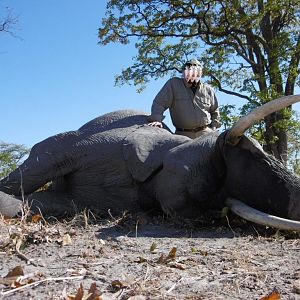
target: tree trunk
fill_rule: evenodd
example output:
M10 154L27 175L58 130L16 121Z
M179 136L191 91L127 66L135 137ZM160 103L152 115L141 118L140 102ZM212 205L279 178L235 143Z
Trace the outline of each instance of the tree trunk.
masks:
M285 129L276 127L276 122L280 121L284 119L283 113L281 112L276 112L266 117L265 118L266 129L265 134L266 145L264 146L264 150L269 153L273 155L276 158L281 161L285 164L287 163L287 143L288 139L287 137L287 133Z

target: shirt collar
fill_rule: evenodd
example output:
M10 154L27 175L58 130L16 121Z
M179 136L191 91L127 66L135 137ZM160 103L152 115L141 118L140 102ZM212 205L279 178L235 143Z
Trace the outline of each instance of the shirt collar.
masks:
M182 78L183 82L184 80L184 86L185 84L186 88L190 88L189 89L191 88L185 79L186 78ZM198 86L197 87L201 85L202 84L201 79L198 83Z

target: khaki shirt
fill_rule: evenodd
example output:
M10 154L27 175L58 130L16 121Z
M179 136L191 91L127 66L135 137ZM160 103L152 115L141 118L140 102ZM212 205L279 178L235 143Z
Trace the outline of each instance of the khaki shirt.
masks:
M167 81L166 83L156 96L153 102L149 119L150 122L157 121L161 122L164 118L163 114L165 110L169 109L172 121L175 127L179 128L190 129L208 125L218 128L221 124L219 120L220 118L217 99L212 87L204 83L200 82L195 94L184 79L176 77Z

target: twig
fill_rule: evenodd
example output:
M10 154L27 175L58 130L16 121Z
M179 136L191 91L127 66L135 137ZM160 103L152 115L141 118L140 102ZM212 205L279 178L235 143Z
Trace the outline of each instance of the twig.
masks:
M256 226L252 226L252 227L255 231L258 237L260 237L260 235L256 228L254 227Z
M138 226L139 220L137 220L135 228L135 236L137 239L138 235Z
M127 211L124 211L122 215L122 216L117 219L113 216L110 210L111 209L108 209L108 213L112 220L113 220L113 224L116 226L120 227L120 228L124 229L125 228L121 225L120 225L122 221L123 223L124 219L125 221L127 216Z
M234 236L235 237L236 237L236 233L235 232L232 228L231 226L228 218L227 215L225 215L228 225Z
M16 245L15 249L18 256L19 257L24 260L28 263L29 263L35 266L38 266L38 264L33 261L33 260L29 258L24 254L20 251L20 247L22 243L22 239L19 239L16 244Z
M118 221L111 213L110 209L108 209L108 213L111 218L114 222L118 222Z
M30 278L34 278L33 277L38 275L40 273L38 272L34 272L36 273L31 273L19 276L16 280L19 284L20 283L25 280Z
M88 216L86 208L85 208L83 212L84 226L86 230L88 228L89 216Z
M150 270L148 263L147 266L146 274L145 274L143 282L145 283L148 279L148 275Z
M37 207L40 215L45 224L49 223L45 220L45 219L42 213L40 208L38 207Z
M52 281L60 281L67 280L82 279L85 277L83 276L72 276L70 277L60 277L54 278L52 277L41 280L22 286L19 287L5 292L1 292L2 297L3 296L15 293L16 292L24 289L30 287L36 286L42 283Z
M36 272L35 273L31 273L24 275L17 276L5 277L0 278L0 284L9 285L9 287L12 283L16 282L20 284L24 281L24 280L32 278L38 275L40 273Z
M179 284L182 280L184 278L180 278L177 282L172 285L171 288L168 289L166 293L168 294L174 290L177 284Z

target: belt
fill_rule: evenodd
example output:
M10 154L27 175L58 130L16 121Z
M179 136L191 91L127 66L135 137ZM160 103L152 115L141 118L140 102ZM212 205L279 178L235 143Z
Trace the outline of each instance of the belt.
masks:
M179 128L176 127L176 131L187 132L194 132L194 133L205 129L206 128L207 128L206 124L205 126L201 126L196 128L189 129Z

